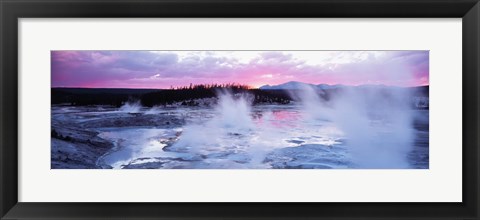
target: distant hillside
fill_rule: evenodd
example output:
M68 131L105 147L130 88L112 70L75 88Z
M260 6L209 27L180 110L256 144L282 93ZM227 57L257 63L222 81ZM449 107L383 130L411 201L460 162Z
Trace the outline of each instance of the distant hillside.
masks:
M304 83L296 81L291 81L289 82L277 85L269 86L271 85L266 85L259 87L259 89L264 90L277 90L281 89L285 90L296 90L301 89L306 87L304 86L311 86L316 87L322 89L332 89L344 87L343 85L338 85L318 84L319 85Z
M384 89L388 88L403 89L411 89L414 95L429 97L429 86L407 87L395 87L383 85L368 84L364 85L354 86L350 86L338 84L334 85L322 84L312 84L295 81L291 81L286 83L275 85L265 85L258 88L261 90L302 90L303 88L310 87L319 89L324 90L335 90L345 88L368 89Z

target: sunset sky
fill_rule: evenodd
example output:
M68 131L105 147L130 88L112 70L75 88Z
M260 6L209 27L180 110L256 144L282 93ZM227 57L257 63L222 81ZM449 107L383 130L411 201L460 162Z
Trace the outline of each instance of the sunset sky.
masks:
M51 51L51 61L52 87L116 88L166 88L195 84L222 83L233 83L249 85L253 87L258 87L264 85L276 85L291 81L297 81L314 84L342 84L346 85L379 84L399 86L429 85L429 51L423 51Z

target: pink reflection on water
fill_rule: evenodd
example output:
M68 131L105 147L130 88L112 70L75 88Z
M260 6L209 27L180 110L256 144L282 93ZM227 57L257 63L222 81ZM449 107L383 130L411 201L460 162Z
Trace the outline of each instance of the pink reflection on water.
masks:
M290 110L277 110L279 111L264 112L253 116L253 120L256 125L260 126L265 125L269 126L273 126L277 128L293 127L297 127L298 126L297 122L300 120L301 116L300 112Z

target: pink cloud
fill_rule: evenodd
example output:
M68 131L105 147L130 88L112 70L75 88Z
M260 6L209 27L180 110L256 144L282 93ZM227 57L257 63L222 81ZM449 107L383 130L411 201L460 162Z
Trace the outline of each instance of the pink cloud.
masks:
M403 86L428 85L429 73L429 51L385 51L376 57L366 52L367 56L356 56L355 52L344 51L340 52L328 52L327 60L312 65L309 59L315 59L315 51L311 52L308 58L297 56L296 51L281 51L259 52L246 61L225 52L195 53L185 55L175 51L152 52L148 51L51 51L52 87L85 87L108 88L170 88L170 86L179 86L204 83L237 83L258 86L266 84L274 85L292 81L299 81L316 84L344 84L348 85L371 84L381 84ZM346 59L349 55L354 58Z

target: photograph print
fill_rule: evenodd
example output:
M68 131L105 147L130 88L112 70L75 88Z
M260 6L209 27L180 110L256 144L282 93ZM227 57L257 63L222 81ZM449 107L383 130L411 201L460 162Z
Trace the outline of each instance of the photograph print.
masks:
M212 51L189 51L51 50L51 169L429 169L429 51Z

